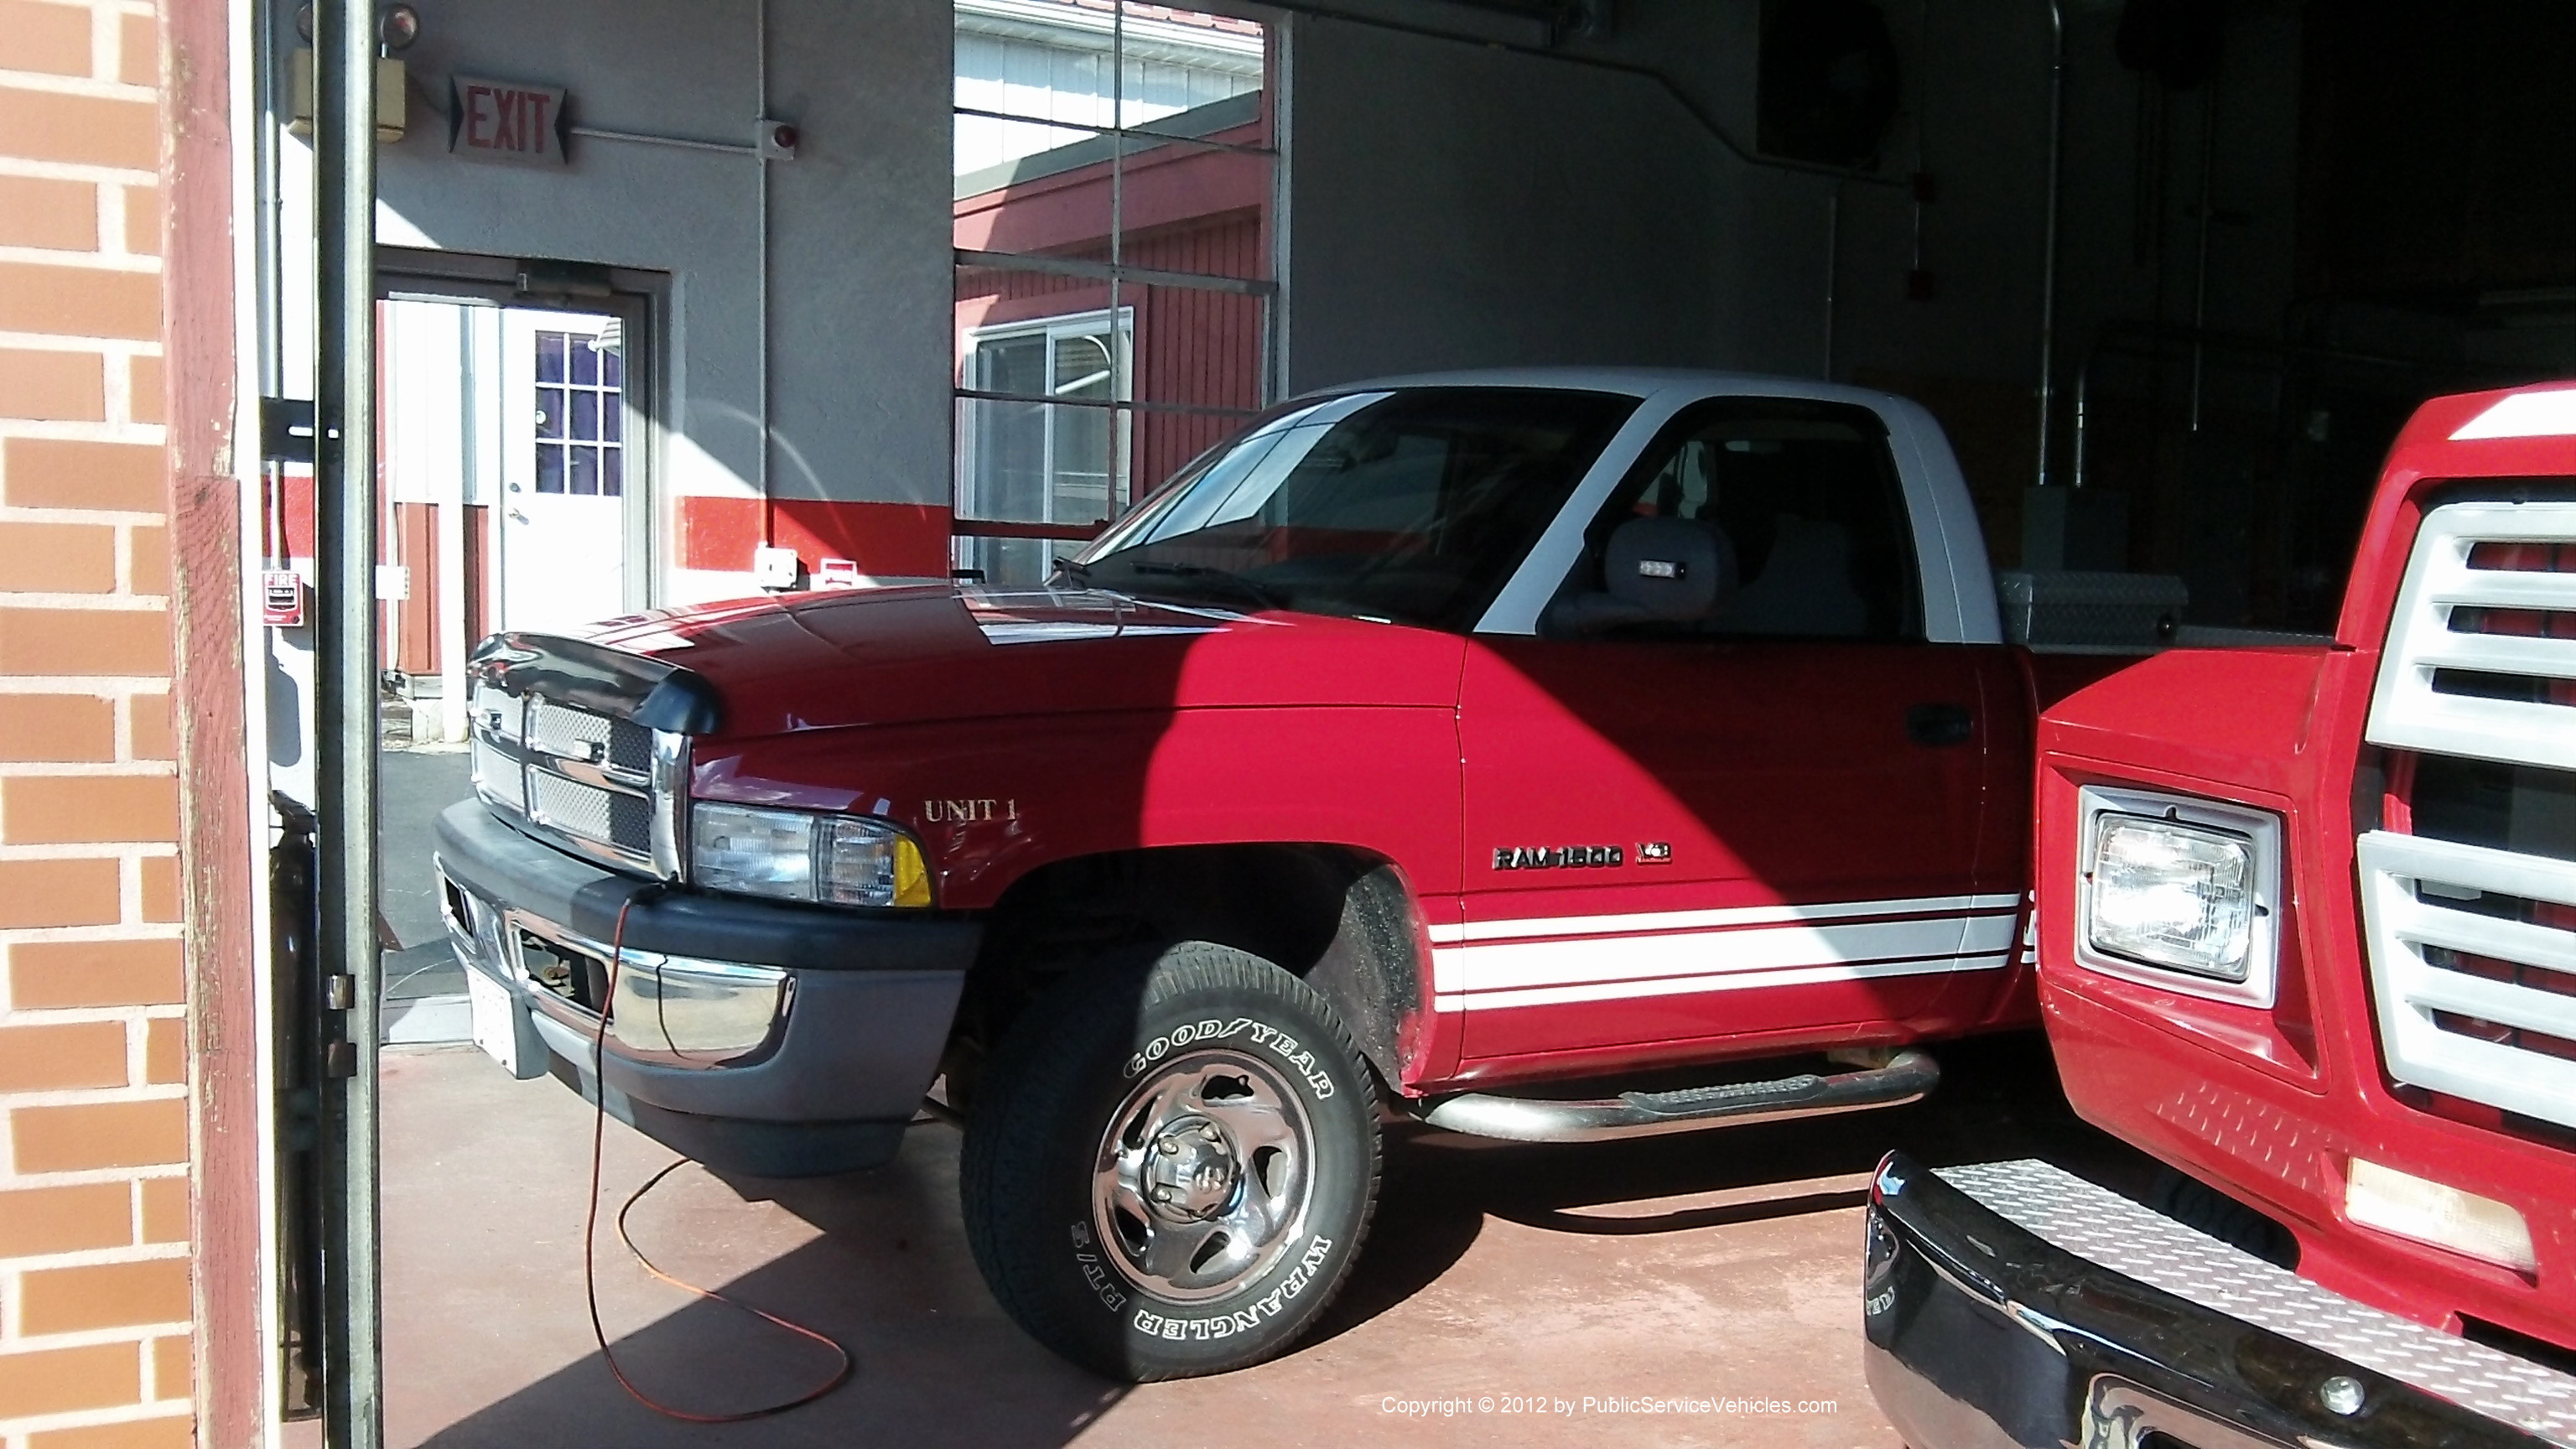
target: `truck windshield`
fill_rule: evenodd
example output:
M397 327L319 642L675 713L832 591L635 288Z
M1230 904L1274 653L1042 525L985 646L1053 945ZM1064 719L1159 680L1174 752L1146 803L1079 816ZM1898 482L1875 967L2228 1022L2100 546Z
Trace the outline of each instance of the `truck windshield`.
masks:
M1609 393L1463 386L1364 392L1293 404L1197 461L1063 567L1080 583L1139 595L1331 614L1463 631L1473 626L1638 400Z

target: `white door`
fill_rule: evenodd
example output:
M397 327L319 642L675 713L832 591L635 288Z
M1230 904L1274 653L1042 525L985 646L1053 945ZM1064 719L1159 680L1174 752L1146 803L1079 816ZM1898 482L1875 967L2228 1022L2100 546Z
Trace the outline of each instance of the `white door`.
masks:
M499 499L500 628L553 631L624 613L626 488L641 485L626 464L625 364L616 319L601 315L510 309L504 327L502 488Z

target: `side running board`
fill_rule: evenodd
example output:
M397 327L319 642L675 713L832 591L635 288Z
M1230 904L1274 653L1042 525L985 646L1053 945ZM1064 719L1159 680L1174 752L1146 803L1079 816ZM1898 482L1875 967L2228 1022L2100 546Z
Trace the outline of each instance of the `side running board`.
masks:
M1439 1099L1415 1111L1430 1126L1477 1136L1529 1142L1598 1141L1730 1127L1906 1104L1920 1099L1938 1085L1939 1068L1929 1055L1904 1049L1880 1066L1829 1075L1806 1073L1771 1081L1716 1085L1656 1093L1630 1092L1603 1099L1559 1100L1466 1093Z

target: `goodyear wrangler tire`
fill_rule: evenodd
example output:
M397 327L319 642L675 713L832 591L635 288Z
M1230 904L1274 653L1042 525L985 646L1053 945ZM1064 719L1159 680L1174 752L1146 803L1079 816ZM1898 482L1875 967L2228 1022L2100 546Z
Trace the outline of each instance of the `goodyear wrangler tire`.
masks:
M1247 1366L1284 1350L1313 1324L1338 1291L1359 1249L1374 1203L1380 1165L1373 1080L1329 1005L1303 982L1256 956L1206 942L1170 946L1148 962L1075 973L1024 1014L993 1059L967 1130L960 1178L969 1247L998 1301L1024 1329L1063 1357L1112 1377L1145 1382Z

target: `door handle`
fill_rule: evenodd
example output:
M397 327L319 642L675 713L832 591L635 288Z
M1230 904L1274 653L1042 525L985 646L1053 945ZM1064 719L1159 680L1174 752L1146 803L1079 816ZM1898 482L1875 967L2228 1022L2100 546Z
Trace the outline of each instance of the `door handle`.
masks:
M1911 707L1906 713L1906 732L1911 742L1928 747L1942 747L1968 742L1974 735L1973 715L1967 707L1946 703L1925 703Z

